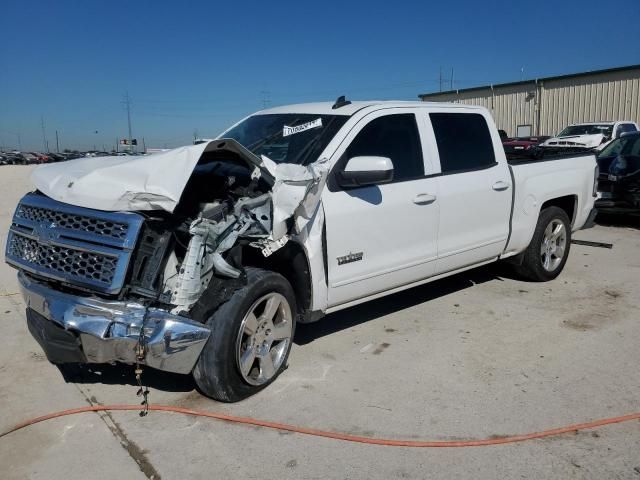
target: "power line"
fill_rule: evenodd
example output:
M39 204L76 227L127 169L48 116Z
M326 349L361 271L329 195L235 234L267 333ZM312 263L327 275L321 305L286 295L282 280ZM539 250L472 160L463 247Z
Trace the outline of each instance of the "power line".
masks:
M41 116L41 123L43 142L43 152L48 152L48 143L46 137L45 124L43 116Z
M271 104L270 95L270 91L268 90L261 90L260 92L262 96L262 99L263 109L267 109L270 105Z
M132 134L131 117L130 109L131 107L131 101L128 92L128 90L125 95L124 99L122 103L124 104L127 112L128 130L128 140L129 150L133 150Z

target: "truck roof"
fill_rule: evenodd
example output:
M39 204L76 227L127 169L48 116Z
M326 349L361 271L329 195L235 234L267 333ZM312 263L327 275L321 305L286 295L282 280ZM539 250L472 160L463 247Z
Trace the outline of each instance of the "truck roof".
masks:
M333 109L334 103L328 102L306 103L280 106L267 109L256 112L256 114L267 114L302 113L325 115L340 115L349 116L366 107L383 106L387 108L396 107L410 107L441 106L446 107L459 106L468 108L473 106L462 104L429 102L419 101L354 101L349 104Z

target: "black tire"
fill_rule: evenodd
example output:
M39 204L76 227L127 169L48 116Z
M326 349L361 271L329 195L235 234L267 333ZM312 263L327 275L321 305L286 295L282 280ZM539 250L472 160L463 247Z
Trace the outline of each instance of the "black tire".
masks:
M566 212L559 207L551 206L541 211L532 240L523 254L522 264L515 267L518 274L528 280L541 282L553 280L560 274L566 263L569 254L571 242L571 222ZM553 222L560 222L563 224L565 233L563 255L559 262L550 269L545 267L542 253L541 252L545 238L545 232L547 228Z
M234 292L229 300L223 304L205 321L211 329L211 334L194 368L193 377L201 393L216 400L224 402L236 402L258 393L274 381L286 367L295 329L295 324L297 313L295 295L290 283L280 274L265 270L246 267L247 284ZM291 311L291 337L284 353L284 359L270 379L259 385L251 384L244 378L239 366L238 337L243 320L255 303L265 296L275 292L283 296L288 303Z

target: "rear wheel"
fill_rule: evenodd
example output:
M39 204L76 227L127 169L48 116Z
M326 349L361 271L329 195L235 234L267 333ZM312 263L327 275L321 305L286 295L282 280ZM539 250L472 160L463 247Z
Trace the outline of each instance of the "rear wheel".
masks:
M571 227L570 220L566 212L558 207L552 206L543 210L540 214L532 240L523 255L523 263L517 267L518 273L527 279L535 281L548 281L557 277L563 269L569 254L571 239Z
M247 268L247 285L234 292L229 300L214 312L206 322L211 329L211 335L194 369L193 376L202 393L217 400L228 402L239 401L258 392L273 382L286 367L295 329L296 302L292 287L282 275L261 269Z

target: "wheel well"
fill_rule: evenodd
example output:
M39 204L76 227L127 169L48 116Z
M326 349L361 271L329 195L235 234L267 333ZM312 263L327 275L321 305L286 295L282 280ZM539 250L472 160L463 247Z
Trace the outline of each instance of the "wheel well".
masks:
M577 197L574 195L569 195L567 196L559 197L547 201L543 203L541 207L541 211L551 206L555 206L560 208L564 210L567 214L571 221L572 226L574 222L574 216L576 208L576 201Z
M309 264L304 250L301 245L293 241L289 241L286 245L268 257L264 257L259 250L251 247L244 247L242 254L242 263L246 266L252 266L276 272L284 276L290 283L294 291L299 312L302 313L308 311L311 305L311 278Z

